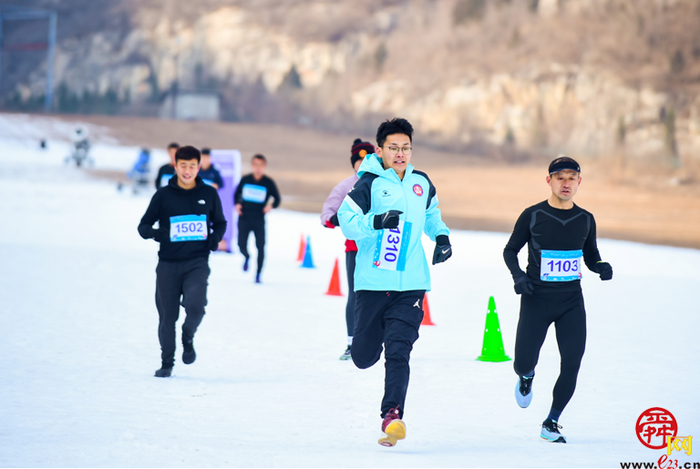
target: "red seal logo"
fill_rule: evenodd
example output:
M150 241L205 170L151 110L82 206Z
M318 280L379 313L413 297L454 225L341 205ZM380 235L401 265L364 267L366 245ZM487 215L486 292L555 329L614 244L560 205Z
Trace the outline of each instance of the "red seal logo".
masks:
M417 196L421 196L423 195L423 191L422 187L418 184L415 184L413 187L413 191Z
M676 420L672 413L665 409L659 407L655 407L646 410L638 418L635 429L639 441L646 447L657 450L666 448L668 443L668 438L673 438L677 436L678 429L678 425Z

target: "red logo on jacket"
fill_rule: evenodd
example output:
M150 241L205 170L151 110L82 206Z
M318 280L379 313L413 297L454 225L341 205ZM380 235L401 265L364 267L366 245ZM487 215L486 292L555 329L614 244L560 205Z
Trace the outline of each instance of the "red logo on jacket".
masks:
M413 191L417 196L421 196L423 195L423 191L422 187L418 184L415 184L413 187Z

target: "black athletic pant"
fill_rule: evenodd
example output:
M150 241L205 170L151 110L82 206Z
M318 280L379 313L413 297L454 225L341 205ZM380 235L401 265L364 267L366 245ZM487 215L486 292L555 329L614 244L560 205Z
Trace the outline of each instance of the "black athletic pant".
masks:
M369 368L379 360L384 343L385 355L385 391L381 406L381 414L383 418L390 409L398 407L400 418L403 414L410 372L409 361L413 345L419 336L419 329L423 316L422 306L425 290L419 290L399 292L374 291L360 290L356 296L355 324L352 348L352 358L357 367L361 369Z
M241 253L248 259L249 255L247 246L248 242L249 234L252 231L255 237L258 254L257 259L257 274L261 273L265 255L265 218L253 219L248 219L241 217L238 221L238 245Z
M356 294L354 290L354 275L357 251L346 251L346 270L348 285L348 298L346 306L346 322L348 337L353 336L355 320L355 310Z
M193 338L203 318L207 301L207 288L210 271L207 258L202 257L183 261L173 262L159 261L156 271L156 304L159 315L159 324L158 333L161 349L161 356L163 365L173 366L176 347L176 333L175 326L178 319L181 304L185 309L186 318L182 327L182 340L187 341Z
M543 293L521 296L521 307L516 339L514 368L519 377L533 372L538 361L540 351L551 323L555 324L557 342L561 358L560 374L553 390L553 408L562 412L574 393L578 374L585 349L586 333L586 319L582 291L576 292Z

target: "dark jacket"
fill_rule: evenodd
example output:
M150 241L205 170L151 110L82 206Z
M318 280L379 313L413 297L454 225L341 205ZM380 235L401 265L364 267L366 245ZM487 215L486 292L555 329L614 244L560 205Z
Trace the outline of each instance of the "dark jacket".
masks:
M280 204L281 200L279 192L276 185L272 179L264 175L258 182L251 173L242 177L234 195L234 203L242 205L242 218L251 219L259 219L264 217L263 209L271 197L274 198L273 208L277 208Z
M195 188L188 190L183 189L177 185L177 177L173 177L166 186L159 189L153 196L147 210L138 227L139 234L145 239L153 238L160 243L159 258L164 261L181 261L199 257L208 257L210 251L215 250L224 235L227 223L222 210L221 200L215 188L205 184L198 175ZM159 224L159 229L152 228L157 220ZM178 218L188 216L188 219Z
M214 183L218 185L218 189L222 189L224 187L224 183L219 171L212 165L207 169L200 168L198 175L202 178L204 182L210 185Z

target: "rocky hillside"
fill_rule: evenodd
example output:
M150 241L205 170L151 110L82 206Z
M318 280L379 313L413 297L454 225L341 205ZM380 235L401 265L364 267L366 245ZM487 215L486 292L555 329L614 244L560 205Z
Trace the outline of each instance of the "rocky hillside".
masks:
M696 168L700 152L700 10L696 0L220 0L115 0L108 2L85 2L81 0L22 0L22 5L56 9L59 13L59 45L56 64L57 90L55 109L64 112L105 112L153 116L172 87L219 91L225 120L295 124L336 130L372 132L380 118L399 114L412 120L422 138L436 144L508 160L565 152L630 161L654 161L668 168ZM40 100L45 84L44 54L4 51L0 89L5 109L25 108ZM16 43L44 31L40 22L4 22L5 43Z

